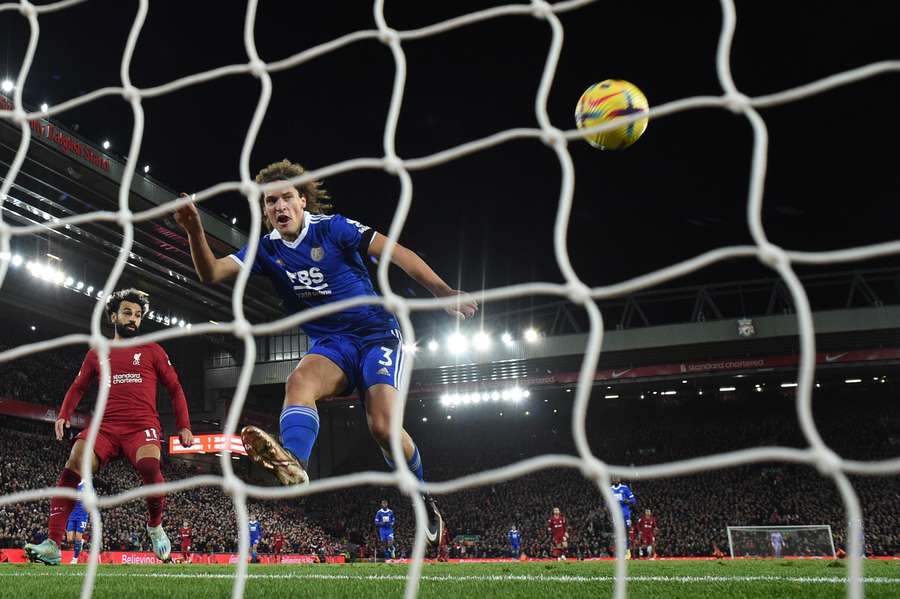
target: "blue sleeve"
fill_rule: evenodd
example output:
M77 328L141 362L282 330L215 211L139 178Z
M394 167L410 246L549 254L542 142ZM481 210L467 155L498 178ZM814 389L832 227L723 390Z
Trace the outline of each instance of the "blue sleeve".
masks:
M380 525L380 521L379 514L381 512L376 512L376 514L374 520L376 526Z
M636 503L636 499L629 486L628 491L628 495L627 495L629 503L634 504Z
M389 522L391 526L393 526L395 521L395 516L393 512L394 511L391 511L389 512L390 518Z
M247 246L244 246L236 252L228 256L232 259L240 265L243 265L248 250ZM260 259L260 248L257 248L257 252L254 263L251 267L251 272L254 274L262 274L262 269Z
M354 250L358 249L364 234L371 228L353 220L340 215L334 215L334 217L328 220L329 226L329 234L339 247L346 250Z

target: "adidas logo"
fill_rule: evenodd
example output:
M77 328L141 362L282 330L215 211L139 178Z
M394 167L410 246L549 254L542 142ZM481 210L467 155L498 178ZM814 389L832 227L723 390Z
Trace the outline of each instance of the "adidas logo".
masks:
M390 374L386 367L381 367L377 372L378 375L386 376L390 376Z

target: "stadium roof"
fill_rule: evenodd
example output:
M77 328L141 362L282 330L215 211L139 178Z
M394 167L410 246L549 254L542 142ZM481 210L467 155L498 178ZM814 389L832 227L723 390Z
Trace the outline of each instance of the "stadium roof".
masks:
M33 121L31 146L25 162L3 207L5 221L15 225L34 225L71 215L94 211L113 211L118 209L118 192L124 165L116 155L92 144L53 121ZM62 273L63 279L57 283L71 290L72 302L63 302L76 314L84 316L89 301L104 284L119 250L123 233L117 223L97 221L56 229L33 235L12 237L12 253L22 258L21 268L11 268L0 302L38 310L50 297L25 267L30 262ZM135 223L135 243L119 286L134 286L151 292L152 306L166 315L190 322L204 322L210 319L231 319L230 287L201 285L197 280L183 233L170 217ZM178 194L143 173L136 173L129 199L131 212L138 212L170 200ZM222 256L246 243L246 235L211 213L201 211L207 237L214 252ZM267 321L281 314L274 300L258 286L250 286L244 306L252 321ZM20 134L18 129L7 121L0 121L0 164L7 168L18 146ZM60 303L55 298L42 311L51 317L59 311ZM87 290L90 286L94 288L90 298ZM79 281L85 284L76 290ZM69 276L72 284L64 283Z

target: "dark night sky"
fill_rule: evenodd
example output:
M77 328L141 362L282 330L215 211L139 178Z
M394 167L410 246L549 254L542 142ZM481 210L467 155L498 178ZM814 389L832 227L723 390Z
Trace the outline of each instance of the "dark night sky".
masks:
M576 168L576 193L569 242L575 268L588 284L610 283L662 267L716 247L750 242L745 216L752 138L748 121L725 110L701 110L653 120L641 141L623 153L600 152L579 141L570 145ZM785 106L762 110L770 131L770 164L766 184L764 223L772 241L797 249L822 250L893 239L899 214L896 183L900 72L860 82ZM535 280L562 280L553 258L552 231L561 176L555 155L537 140L513 142L413 175L415 201L401 241L422 254L449 280L469 289ZM536 126L533 103L550 40L549 25L528 16L499 18L407 44L408 76L396 146L401 157L421 156L512 127ZM574 105L584 88L605 78L626 78L641 87L653 106L686 96L721 94L714 69L721 17L719 3L711 1L688 3L600 2L561 16L567 34L549 102L550 119L560 128L572 128ZM390 49L376 41L363 41L274 76L274 95L252 157L251 171L286 156L313 168L354 157L382 156L382 135L394 71ZM900 58L898 3L880 1L796 3L754 0L738 2L738 25L732 56L735 82L748 96L774 92L874 61ZM238 177L238 154L257 99L259 83L249 75L218 80L144 102L147 123L140 161L152 164L152 175L175 189L195 190ZM100 87L118 84L119 61L138 2L98 0L40 18L42 41L24 93L31 105L57 102ZM143 88L214 67L246 61L242 41L243 2L153 2L131 67L133 82ZM355 30L375 28L370 1L344 0L340 2L261 2L255 31L262 59L274 61ZM387 231L400 185L384 172L360 171L331 177L327 182L340 212ZM132 128L130 109L123 100L109 98L58 117L90 140L110 138L123 154ZM396 29L414 28L502 2L387 2L386 19ZM28 23L14 12L0 13L0 68L15 76L25 48ZM677 284L766 276L764 269L748 261L714 267ZM207 203L214 211L238 216L244 228L250 220L242 198L222 196ZM860 266L897 264L892 259Z

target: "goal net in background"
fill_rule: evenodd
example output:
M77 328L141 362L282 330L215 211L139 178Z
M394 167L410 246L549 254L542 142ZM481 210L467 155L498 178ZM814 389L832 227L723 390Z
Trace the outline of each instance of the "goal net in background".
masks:
M836 557L831 527L827 525L804 525L802 526L728 526L727 531L731 558L746 558L772 557L776 555L773 543L779 543L773 535L780 534L781 557Z
M102 301L98 301L92 316L91 332L17 347L0 353L1 362L68 344L89 344L100 356L101 378L109 377L108 353L111 347L123 347L180 336L231 333L245 344L246 354L223 433L235 434L254 368L255 336L269 334L357 305L376 302L395 312L406 340L416 342L410 312L454 305L455 299L407 300L397 295L388 283L388 259L379 261L378 278L384 297L347 300L253 327L244 316L243 297L259 239L261 216L257 198L262 189L251 180L250 155L272 94L272 75L361 40L379 39L393 56L396 72L384 133L382 157L352 159L324 167L290 182L296 184L357 169L380 169L398 178L402 188L385 249L391 255L414 199L410 171L425 169L517 139L541 139L557 156L562 179L553 232L555 256L565 283L534 282L486 290L472 294L481 302L538 294L563 297L585 309L591 325L575 395L572 428L579 456L546 455L447 482L422 485L403 467L392 473L365 472L313 482L310 486L274 489L250 486L235 476L228 452L221 454L221 476L201 476L99 498L94 490L89 462L108 395L108 388L101 384L85 453L83 504L91 512L96 537L103 538L100 510L142 497L200 486L219 486L232 495L241 536L232 594L241 598L246 583L248 546L247 498L285 498L363 484L395 486L412 498L416 519L416 538L405 591L407 598L417 595L425 546L426 509L418 492L425 490L439 495L522 476L535 471L554 467L575 468L595 484L612 517L616 541L615 598L627 597L625 530L621 512L609 489L612 475L634 480L676 476L750 463L782 461L812 465L836 484L848 516L849 562L848 597L863 597L862 563L859 557L861 509L848 475L886 475L900 472L900 460L865 462L843 460L825 445L814 423L811 406L815 351L813 322L807 296L794 271L794 265L847 262L900 253L900 242L819 253L786 250L770 242L762 225L763 189L767 167L768 132L757 109L800 100L821 92L900 68L900 61L877 62L778 93L752 98L741 93L731 77L730 58L737 17L733 0L720 0L723 17L715 62L722 95L688 97L652 108L651 119L690 110L719 108L744 116L752 127L754 140L747 206L748 222L754 245L722 247L655 272L609 286L588 288L574 271L569 258L567 236L575 178L568 142L621 125L614 123L579 131L570 123L551 123L546 105L565 36L558 14L582 8L591 0L572 0L551 4L541 0L490 8L414 30L396 31L384 18L384 0L374 1L374 29L354 32L270 64L259 59L254 36L257 1L248 0L244 32L247 62L192 75L152 88L140 89L131 84L129 69L150 1L140 0L121 63L121 86L100 89L55 105L48 111L26 113L22 96L40 39L40 15L69 8L80 1L68 0L37 6L25 0L0 5L0 11L18 11L29 24L30 42L15 83L14 110L0 110L0 117L16 124L23 134L17 153L0 187L0 203L4 202L23 164L31 137L29 121L61 113L104 97L120 97L130 105L134 118L129 157L120 188L118 211L79 215L32 226L12 227L0 219L0 282L5 279L10 261L10 238L91 221L119 222L123 228L123 243L101 294L106 298L115 288L134 244L134 222L163 218L188 200L179 200L136 214L129 209L129 194L144 133L143 100L168 94L223 76L241 74L258 79L262 85L257 105L241 151L238 180L223 182L196 193L197 202L230 191L245 195L251 214L248 254L233 290L233 322L169 329L126 341L113 343L101 334ZM801 355L795 405L808 448L761 447L653 466L629 467L609 464L590 452L584 422L604 331L603 320L595 300L621 296L683 276L720 261L755 257L780 275L791 294L799 323ZM395 142L406 77L405 42L486 21L515 15L529 15L547 24L553 35L535 102L536 127L511 129L427 156L415 158L397 156ZM405 368L391 433L394 461L403 463L400 441L401 422L412 368ZM1 505L75 493L41 488L0 497ZM100 543L92 544L81 597L90 597L95 585ZM643 114L624 119L635 122Z

